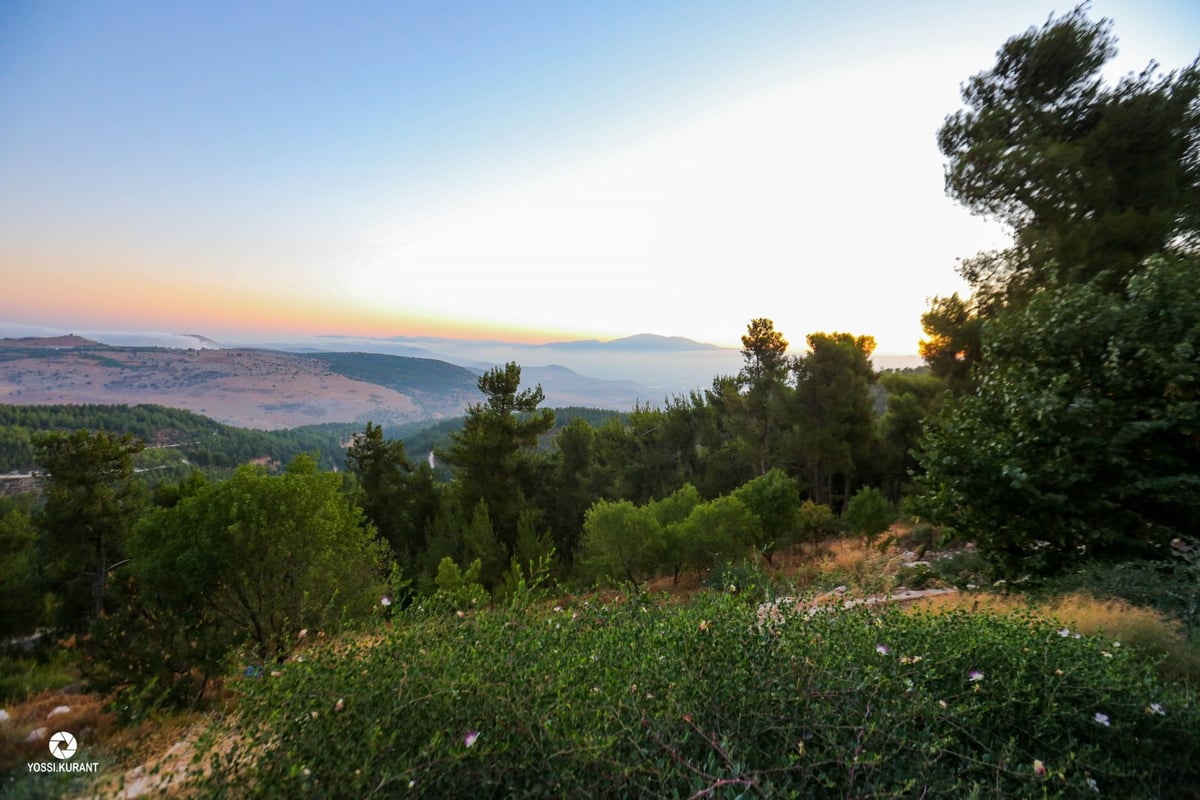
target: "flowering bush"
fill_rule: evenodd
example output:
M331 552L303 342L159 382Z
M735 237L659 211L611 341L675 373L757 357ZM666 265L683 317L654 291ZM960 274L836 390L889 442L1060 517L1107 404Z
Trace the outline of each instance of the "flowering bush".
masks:
M291 663L277 676L245 681L246 694L239 710L241 736L200 754L212 774L197 787L200 796L278 797L455 796L551 797L824 796L887 797L1064 797L1100 794L1125 798L1187 796L1200 781L1200 710L1194 690L1158 681L1150 664L1108 640L1059 635L1058 627L1031 616L829 609L815 614L782 613L763 624L756 609L727 593L711 592L685 605L657 603L638 595L619 602L478 611L459 617L409 609L394 618L394 628L365 640L309 649L305 663Z

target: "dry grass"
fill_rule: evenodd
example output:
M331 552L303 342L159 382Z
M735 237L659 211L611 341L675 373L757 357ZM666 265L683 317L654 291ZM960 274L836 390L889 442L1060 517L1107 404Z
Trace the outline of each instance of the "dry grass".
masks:
M6 707L11 720L0 729L0 771L10 770L25 762L48 760L49 754L47 749L49 737L57 731L69 731L85 746L96 741L113 726L114 716L103 711L103 699L97 695L46 691L27 698L21 702ZM69 709L51 716L51 712L62 707ZM30 737L33 731L40 731L42 735Z
M1121 600L1094 598L1085 594L1074 593L1037 603L1022 595L1006 594L972 593L928 598L913 604L913 608L936 611L962 609L973 611L980 610L1003 614L1028 610L1078 633L1110 638L1149 656L1160 659L1159 673L1167 679L1200 682L1200 646L1187 640L1181 624L1152 609L1133 605Z

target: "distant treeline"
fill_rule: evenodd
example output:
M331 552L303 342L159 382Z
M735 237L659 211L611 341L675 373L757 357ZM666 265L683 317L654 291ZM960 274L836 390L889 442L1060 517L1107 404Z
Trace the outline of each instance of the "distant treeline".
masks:
M167 471L162 477L176 477L190 467L220 471L261 458L285 465L301 453L316 454L321 469L343 469L345 460L345 444L363 427L363 423L328 423L283 430L263 431L229 426L192 412L153 404L133 405L0 405L0 473L29 472L37 467L31 435L36 431L73 430L105 431L118 434L128 433L148 444L137 460L141 468L156 467ZM407 451L417 457L450 446L450 434L462 428L465 416L438 421L421 421L385 428L388 437L404 440ZM556 410L559 427L579 418L597 426L607 419L624 416L618 411L571 407Z
M226 425L188 411L147 404L134 406L118 405L0 405L0 473L31 471L36 465L32 437L33 432L59 430L73 431L82 429L132 435L149 445L138 466L168 467L177 464L183 467L227 469L258 458L285 463L302 453L318 453L321 468L342 468L344 459L343 443L361 425L355 424L327 424L277 431L249 430ZM169 448L171 458L164 458L162 448Z

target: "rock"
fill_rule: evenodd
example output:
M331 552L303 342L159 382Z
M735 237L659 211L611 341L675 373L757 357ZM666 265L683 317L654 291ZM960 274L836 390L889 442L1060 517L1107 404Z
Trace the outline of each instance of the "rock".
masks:
M38 743L46 740L48 733L48 728L44 727L40 727L31 730L25 740L25 743L29 744Z
M47 720L53 719L57 716L63 715L69 713L71 710L70 706L64 705L60 705L51 710L47 716Z
M8 725L11 721L11 717L9 713L6 709L0 709L0 725Z

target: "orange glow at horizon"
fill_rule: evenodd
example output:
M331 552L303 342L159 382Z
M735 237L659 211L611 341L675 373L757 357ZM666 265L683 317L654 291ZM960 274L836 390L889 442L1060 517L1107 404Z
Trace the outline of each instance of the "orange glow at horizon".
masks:
M353 303L315 296L302 288L228 287L201 276L182 281L168 279L155 272L80 271L70 267L35 270L36 274L8 282L0 302L0 320L72 330L138 330L203 335L219 340L223 336L274 337L323 335L374 338L403 336L476 340L493 339L530 344L569 340L616 338L596 332L466 322L398 309L362 308Z

